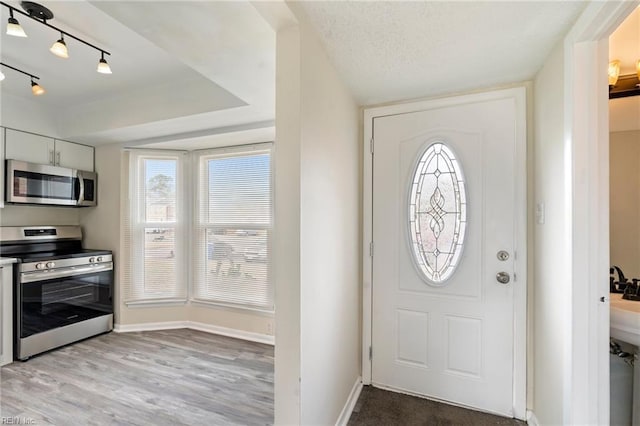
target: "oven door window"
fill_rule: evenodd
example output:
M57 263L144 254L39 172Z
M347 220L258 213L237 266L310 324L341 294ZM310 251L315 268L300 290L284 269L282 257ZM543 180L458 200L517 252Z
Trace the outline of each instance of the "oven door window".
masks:
M21 284L21 338L81 321L113 313L112 294L113 271L102 272Z

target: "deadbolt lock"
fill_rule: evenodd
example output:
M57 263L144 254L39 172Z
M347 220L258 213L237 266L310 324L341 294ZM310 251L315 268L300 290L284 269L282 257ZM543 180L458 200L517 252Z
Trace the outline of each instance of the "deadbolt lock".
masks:
M497 256L498 260L503 261L505 261L509 259L509 254L508 252L504 250L500 250L499 252L498 250Z

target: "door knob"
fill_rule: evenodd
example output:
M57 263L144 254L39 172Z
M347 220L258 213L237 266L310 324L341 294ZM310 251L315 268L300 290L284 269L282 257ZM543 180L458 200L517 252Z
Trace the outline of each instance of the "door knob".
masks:
M498 272L496 276L496 280L500 283L502 284L506 284L510 282L510 275L506 272Z

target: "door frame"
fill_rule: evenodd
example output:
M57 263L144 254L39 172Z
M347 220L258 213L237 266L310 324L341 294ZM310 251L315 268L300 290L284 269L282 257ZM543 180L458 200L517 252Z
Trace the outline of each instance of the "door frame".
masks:
M527 225L527 121L526 88L522 86L513 88L421 101L364 109L363 190L363 277L362 372L363 384L371 384L372 364L370 357L370 350L372 342L372 326L373 264L372 260L373 222L373 129L375 118L467 104L509 98L513 99L516 107L516 162L522 166L516 168L515 184L517 205L515 226L517 235L523 235L524 239L516 240L515 248L517 255L514 265L517 277L514 287L514 328L513 405L514 417L521 419L526 418L527 326L527 280L528 276L527 253L528 244Z
M608 38L629 14L640 4L639 0L619 2L598 2L590 3L564 39L564 108L565 192L566 230L564 251L570 262L570 293L567 320L563 325L567 349L563 359L564 383L563 424L609 424L609 364L608 343L610 331L608 274L609 262L609 105L607 86Z

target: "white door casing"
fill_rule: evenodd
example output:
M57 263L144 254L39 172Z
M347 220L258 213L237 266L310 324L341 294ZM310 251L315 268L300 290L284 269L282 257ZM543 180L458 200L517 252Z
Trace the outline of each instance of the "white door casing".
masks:
M526 178L524 89L511 89L495 92L367 110L367 130L374 138L374 154L365 153L365 182L371 182L365 189L365 206L373 205L372 212L365 212L365 245L373 241L374 257L365 257L364 308L364 381L381 387L422 395L484 410L521 418L525 416L526 322ZM417 162L428 146L439 141L449 147L460 163L466 188L467 208L467 227L461 259L455 272L440 286L425 280L413 259L409 236L408 215L409 190ZM507 284L497 283L497 272L507 272L512 280ZM511 255L507 261L498 260L497 253L503 249ZM373 362L368 359L368 345L372 346Z

